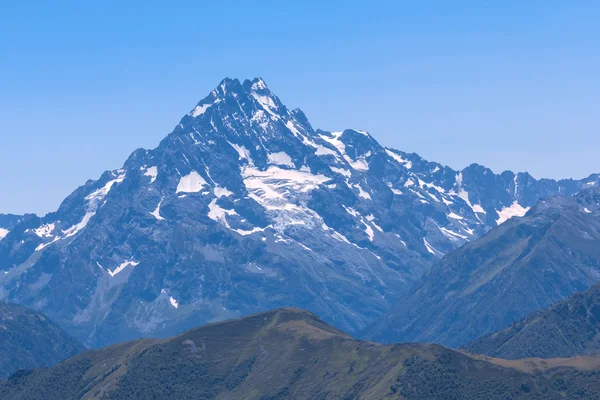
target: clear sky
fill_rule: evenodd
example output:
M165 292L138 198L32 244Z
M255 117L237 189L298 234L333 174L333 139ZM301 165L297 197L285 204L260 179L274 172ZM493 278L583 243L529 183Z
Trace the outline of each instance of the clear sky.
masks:
M531 172L535 177L582 177L600 170L600 76L600 2L592 0L418 1L172 1L52 1L3 0L0 13L0 212L47 212L56 209L62 199L87 179L99 177L103 170L119 168L134 148L154 148L190 109L226 76L241 79L261 76L288 107L303 109L315 127L330 130L353 128L367 130L382 143L459 169L477 161L499 172L508 169Z

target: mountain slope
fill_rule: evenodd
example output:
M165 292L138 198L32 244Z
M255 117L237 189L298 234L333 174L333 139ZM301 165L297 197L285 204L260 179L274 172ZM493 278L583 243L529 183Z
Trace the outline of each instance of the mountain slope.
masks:
M88 352L72 358L52 368L17 374L0 384L0 399L84 398L123 399L157 398L164 399L208 398L223 399L384 399L429 400L455 398L524 399L600 398L599 359L588 359L584 370L559 367L570 362L551 362L553 370L542 370L543 374L523 372L530 363L512 363L510 368L502 367L503 360L481 360L437 345L411 344L385 346L372 343L356 341L307 312L291 309L282 309L232 321L204 326L167 340L146 339Z
M303 111L287 109L259 77L250 82L227 79L195 106L154 150L135 150L121 169L106 172L97 180L90 180L65 199L57 211L41 218L32 215L15 226L0 244L0 297L44 312L87 345L98 346L144 336L167 336L204 323L285 306L305 307L348 332L359 332L385 312L444 254L481 235L513 215L521 215L539 198L558 193L571 194L600 182L598 174L579 181L536 180L524 173L503 172L500 176L477 164L458 172L415 155L383 147L365 131L327 132L313 129Z
M559 303L541 311L537 312L501 331L479 338L465 346L466 350L490 356L511 359L530 357L548 358L567 357L596 353L600 352L600 284L596 284L585 292L576 294Z
M0 214L0 241L6 237L10 231L23 220L26 216L17 215L11 214Z
M51 366L67 358L83 351L84 347L55 324L42 315L34 311L18 305L0 302L0 355L0 377L5 377L20 369L30 369L45 366Z
M533 312L551 305L578 291L586 290L600 278L600 234L599 189L586 189L574 197L555 197L538 203L525 217L513 219L494 229L485 236L464 246L445 257L415 286L410 295L403 299L371 330L369 338L385 341L431 341L451 346L461 346L482 335L502 329Z

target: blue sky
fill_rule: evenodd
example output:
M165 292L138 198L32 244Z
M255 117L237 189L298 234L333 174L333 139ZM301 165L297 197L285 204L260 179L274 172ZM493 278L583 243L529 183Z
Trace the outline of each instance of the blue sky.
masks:
M133 149L155 147L190 109L226 76L243 79L261 76L286 105L303 109L315 127L330 130L353 128L367 130L383 144L420 155L458 169L476 161L500 172L506 169L528 171L537 177L582 177L600 170L599 158L600 28L600 3L595 1L396 1L392 2L338 1L244 1L116 2L46 1L3 1L0 19L0 158L3 167L0 176L0 212L50 212L77 186L107 170L120 167Z

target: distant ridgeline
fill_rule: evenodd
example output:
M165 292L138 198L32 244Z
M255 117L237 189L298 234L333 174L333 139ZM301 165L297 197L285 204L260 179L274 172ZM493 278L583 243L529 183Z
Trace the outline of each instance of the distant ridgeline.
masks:
M0 399L13 400L80 399L203 399L389 399L416 400L481 399L497 400L514 399L600 399L600 358L582 357L576 359L507 361L473 356L437 345L425 344L382 345L355 340L309 313L295 309L281 309L232 321L202 326L170 339L143 339L81 354L48 369L20 372L0 383Z

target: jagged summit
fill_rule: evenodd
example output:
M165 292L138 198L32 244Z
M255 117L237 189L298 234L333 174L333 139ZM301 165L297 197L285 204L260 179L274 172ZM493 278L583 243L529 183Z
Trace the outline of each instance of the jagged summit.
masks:
M389 308L439 258L511 218L523 215L538 199L557 194L571 195L599 179L592 177L579 181L536 180L523 174L505 173L497 175L482 167L471 167L458 171L399 150L384 147L365 131L350 129L334 132L314 130L303 111L288 109L260 78L243 81L226 78L190 111L156 149L135 151L120 169L105 172L99 179L86 182L65 199L57 211L44 217L27 218L8 229L0 245L0 297L42 310L87 344L95 346L143 336L173 334L191 326L285 306L306 308L345 331L358 332Z

